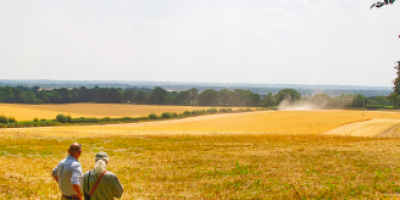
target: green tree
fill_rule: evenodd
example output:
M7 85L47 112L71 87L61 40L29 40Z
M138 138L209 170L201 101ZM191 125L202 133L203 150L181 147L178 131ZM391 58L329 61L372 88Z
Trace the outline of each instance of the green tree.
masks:
M110 96L110 89L108 88L102 88L96 93L95 97L95 101L99 103L108 103L109 101L108 97Z
M209 89L204 91L198 95L198 101L199 105L204 106L217 106L218 104L218 97L219 93L218 92L211 89Z
M148 118L152 119L156 119L159 117L154 113L152 113L148 115Z
M72 102L82 102L82 96L84 95L82 95L80 90L77 88L73 88L71 92L72 100Z
M122 95L122 101L125 102L132 102L135 94L135 91L133 89L129 89L125 91Z
M137 92L134 97L134 102L139 103L143 103L141 104L147 103L149 97L148 97L149 95L145 92L141 90Z
M271 92L267 93L267 94L263 100L263 106L267 107L270 106L275 106L275 103L274 98Z
M291 101L300 100L301 96L300 92L297 91L293 89L282 89L284 90L280 90L275 97L275 99L277 103L278 104L285 99Z
M6 100L6 95L4 91L2 90L0 90L0 102L5 102Z
M32 91L35 93L39 91L40 87L37 85L33 87L32 86Z
M164 89L160 87L155 87L155 88L150 97L150 102L154 104L163 104L165 99L168 94L168 92Z
M188 90L190 94L190 102L188 103L191 103L197 99L198 93L198 89L197 88L193 88Z
M174 101L175 104L184 105L190 104L191 99L190 96L190 91L186 90L184 91L182 91L178 93Z
M61 96L61 102L65 103L69 103L72 102L72 96L67 88L61 88L57 90Z
M368 105L374 105L387 106L391 106L393 105L392 102L389 101L388 96L371 96L373 97L368 97L369 101L368 99Z
M121 89L111 88L109 89L109 93L107 97L106 96L107 102L112 103L120 103L122 102L122 98L121 95L122 91Z
M399 108L400 98L400 61L398 61L398 65L394 68L397 70L396 74L397 76L393 82L394 86L393 91L388 97L388 99L394 103L394 107L398 109Z
M87 102L91 100L88 98L88 93L89 91L86 87L82 86L78 88L80 89L79 90L81 95L81 99L83 102Z
M5 89L5 93L6 97L5 98L6 102L12 103L16 102L16 99L17 101L15 94L14 96L14 91L12 87L8 86L6 86Z
M49 100L48 96L44 90L40 90L42 91L38 91L36 94L36 99L39 99L46 103L47 102L49 102Z
M220 104L220 105L225 106L231 106L232 100L232 91L228 90L229 89L224 89L219 92L219 97L218 97Z
M252 93L251 91L250 96L250 101L247 101L249 102L245 105L248 106L259 106L261 102L261 98L260 94L256 93Z
M68 119L67 116L66 116L62 114L58 114L56 117L57 120L61 123L67 123Z
M362 107L366 106L368 102L368 98L360 94L357 94L356 96L355 94L352 105L354 107Z
M60 103L61 101L61 95L58 91L54 90L49 94L49 98L50 102L55 103Z
M165 112L161 114L161 117L165 119L167 119L172 118L172 114L169 112Z
M22 93L24 93L28 96L29 100L29 103L36 103L37 101L36 97L33 91L31 90L27 90Z
M28 96L24 91L20 96L19 101L21 103L25 103L26 104L31 103L31 102Z

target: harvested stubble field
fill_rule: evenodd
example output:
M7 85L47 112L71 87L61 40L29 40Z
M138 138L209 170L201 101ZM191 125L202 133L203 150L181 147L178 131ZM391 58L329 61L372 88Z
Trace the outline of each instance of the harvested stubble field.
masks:
M15 104L0 104L0 115L4 115L10 117L15 117L19 121L31 120L35 117L49 119L54 119L56 115L61 113L63 114L70 115L75 118L80 117L96 117L100 118L105 117L110 117L114 118L121 117L135 117L148 116L151 112L159 115L164 112L171 112L182 113L186 111L205 109L211 108L212 107L189 106L169 106L147 105L118 104L107 104L85 103L74 103L72 104L55 104L37 105Z
M365 137L333 136L328 132L350 125L359 123L363 124L376 120L388 120L396 123L382 123L389 129L395 129L400 113L384 112L366 112L363 116L360 111L295 111L214 115L190 118L179 121L172 120L163 122L98 126L7 129L0 129L0 199L58 199L60 194L56 184L50 176L50 170L63 158L70 143L77 142L83 144L83 154L80 160L85 172L94 166L94 154L101 150L106 151L112 157L107 169L117 174L124 186L125 191L123 199L323 199L380 198L395 199L400 196L400 150L399 139L380 139L368 134L368 125L365 132L369 138ZM381 126L381 121L371 126Z
M0 199L59 199L60 194L56 184L50 176L50 171L66 154L66 149L70 143L77 141L83 145L83 154L80 159L84 172L94 166L93 158L96 151L104 150L112 157L107 169L117 174L125 189L123 199L315 199L384 198L394 199L400 192L400 149L399 140L338 137L315 135L276 135L254 134L234 134L232 135L177 135L159 136L153 135L124 137L72 138L55 139L13 136L6 137L0 141Z

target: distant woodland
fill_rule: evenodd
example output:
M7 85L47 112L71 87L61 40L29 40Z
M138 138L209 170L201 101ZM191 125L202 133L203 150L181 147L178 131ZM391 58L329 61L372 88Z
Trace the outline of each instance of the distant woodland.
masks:
M127 103L138 104L161 105L191 105L208 106L245 107L259 107L278 106L283 100L287 99L291 101L299 100L308 98L312 100L328 102L329 107L362 107L365 105L371 105L390 106L393 104L384 96L378 96L366 97L360 94L343 94L332 98L328 95L324 94L318 94L313 96L301 95L299 91L292 89L283 89L274 94L270 93L263 95L248 90L238 89L232 90L224 89L217 91L212 89L208 89L201 92L196 88L181 91L171 90L166 90L160 87L155 87L154 89L144 88L125 88L127 89L102 87L97 86L92 88L81 87L77 88L42 89L36 86L30 88L23 86L10 87L10 86L0 87L0 102L9 103L37 104L52 103L56 104L63 103L93 102L100 103Z
M361 94L367 97L374 96L387 96L394 90L390 87L368 86L357 86L335 85L313 85L291 84L255 84L233 83L194 83L172 82L157 82L135 81L87 81L67 80L69 81L61 80L8 80L0 79L0 87L8 86L13 87L21 86L30 88L37 86L41 88L78 88L83 86L87 88L92 88L96 86L103 88L120 88L124 90L131 88L137 91L144 88L154 88L157 86L169 91L174 90L179 91L188 90L192 88L197 88L199 92L210 89L218 91L225 89L231 90L232 91L236 89L249 90L254 93L257 93L263 95L267 95L270 91L273 95L277 93L281 90L287 88L292 88L304 95L314 95L320 93L324 93L334 97L344 94Z

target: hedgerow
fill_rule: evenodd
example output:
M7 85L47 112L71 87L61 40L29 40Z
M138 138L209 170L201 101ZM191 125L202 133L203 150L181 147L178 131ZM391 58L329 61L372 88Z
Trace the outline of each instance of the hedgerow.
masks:
M149 114L147 117L127 117L113 118L109 117L99 118L92 117L88 118L83 117L75 118L70 117L72 116L62 114L58 114L55 119L51 120L43 119L39 120L36 116L32 121L27 121L19 122L13 117L0 116L0 128L14 128L33 127L56 126L81 125L99 124L122 123L134 123L153 120L162 120L174 118L182 118L202 115L207 114L221 113L254 111L250 108L244 109L239 109L234 111L230 108L221 108L218 110L215 108L211 108L206 110L203 109L201 110L185 111L181 114L166 112L162 113L161 116L158 116L154 113Z

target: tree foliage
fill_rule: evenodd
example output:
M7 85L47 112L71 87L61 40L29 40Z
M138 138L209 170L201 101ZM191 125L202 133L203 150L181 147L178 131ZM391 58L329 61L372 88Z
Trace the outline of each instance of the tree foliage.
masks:
M399 108L400 96L400 61L398 61L397 63L398 65L394 68L397 70L396 75L397 73L397 78L393 81L394 87L393 86L393 91L388 97L388 99L394 103L394 107L398 109Z
M385 5L391 5L396 1L394 0L384 0L383 2L379 1L375 3L373 3L373 5L369 8L373 9L371 8L375 7L379 8Z
M300 100L301 96L300 92L297 91L293 89L284 89L280 91L279 91L275 98L275 99L278 104L281 102L286 99L286 100L291 101Z
M195 87L189 90L177 91L168 91L160 87L152 89L144 88L127 89L115 88L104 88L96 87L90 88L82 87L69 89L65 88L46 90L41 90L37 87L30 88L22 87L7 87L0 87L0 102L11 103L37 104L46 103L52 103L56 104L61 103L93 102L102 103L127 103L153 105L193 105L208 106L231 107L256 107L261 106L265 107L272 106L277 106L285 99L292 101L297 101L301 99L301 93L293 89L283 89L274 94L270 92L262 96L249 90L237 89L233 90L223 89L219 91L210 89L200 92ZM361 101L366 100L369 105L375 105L390 106L394 97L400 97L400 92L399 90L400 80L398 77L395 81L395 92L388 97L383 96L371 97L367 98L361 95L345 94L332 98L325 94L316 94L312 100L316 102L326 102L333 107L363 106ZM188 115L194 115L189 112Z
M204 106L214 106L218 105L218 92L214 90L210 89L208 89L199 94L198 99L198 101L199 105Z

